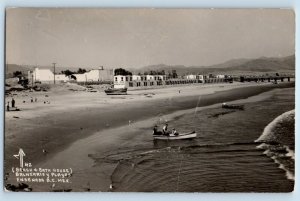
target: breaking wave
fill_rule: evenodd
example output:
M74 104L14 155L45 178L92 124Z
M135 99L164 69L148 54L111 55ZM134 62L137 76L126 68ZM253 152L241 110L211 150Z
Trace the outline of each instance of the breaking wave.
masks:
M294 180L294 163L295 155L294 151L295 125L295 110L291 110L282 114L276 118L270 123L266 126L262 134L255 142L260 142L262 143L256 147L259 149L265 150L263 153L272 159L273 159L280 169L283 169L286 173L286 177L290 180Z

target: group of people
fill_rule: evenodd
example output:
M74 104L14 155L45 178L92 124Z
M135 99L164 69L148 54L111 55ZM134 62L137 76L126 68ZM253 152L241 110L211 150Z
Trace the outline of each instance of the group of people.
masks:
M15 102L14 98L12 98L11 103L11 107L14 108L15 108ZM7 104L6 108L7 106L7 111L11 110L10 109L10 103L8 100Z
M7 111L13 110L17 110L18 112L18 108L16 107L16 103L14 98L12 98L11 101L8 101L6 107ZM34 100L32 96L30 99L30 102L32 102L30 103L37 102L37 98L35 96ZM27 101L23 100L23 104L24 103ZM43 103L46 104L46 102ZM49 101L48 105L50 103ZM10 105L11 102L11 107Z
M162 131L158 131L158 126L156 125L154 126L153 131L153 135L164 135L171 136L175 136L179 134L174 127L170 132L168 129L168 125L167 123L163 126Z

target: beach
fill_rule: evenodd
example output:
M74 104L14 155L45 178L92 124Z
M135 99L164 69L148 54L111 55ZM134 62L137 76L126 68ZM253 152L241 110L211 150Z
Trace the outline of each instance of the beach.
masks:
M22 110L5 113L5 172L10 173L11 168L20 162L13 157L21 147L26 154L26 161L30 161L33 166L48 168L73 168L72 183L58 185L54 188L70 188L75 191L150 191L178 191L182 192L199 191L205 192L210 191L222 192L227 191L256 191L265 192L273 185L277 186L274 191L287 192L292 190L293 182L285 177L283 170L278 168L271 159L265 156L262 151L255 147L259 145L255 140L259 138L266 126L275 118L285 112L294 109L294 83L280 83L276 85L268 83L235 83L227 84L195 85L132 91L123 96L108 96L101 92L90 92L78 90L59 91L59 87L47 92L19 92L14 95L17 106ZM167 144L163 142L154 143L152 139L152 128L156 123L160 126L167 121L171 127L175 127L182 132L194 129L201 134L196 140ZM235 182L227 186L221 178L218 184L218 179L227 174L233 174L231 162L245 165L252 171L242 171L246 166L241 166L240 171L231 176ZM246 104L246 111L223 111L220 107L222 102L233 102ZM264 178L259 179L252 175L260 175L259 169L266 171L268 176L276 176L273 182L263 183ZM31 183L33 191L48 191L52 188L50 184ZM243 161L238 155L243 156L244 150L256 163ZM243 189L238 188L238 178L245 178ZM7 183L14 183L14 178L8 175ZM219 153L212 156L219 160L211 160L209 152ZM37 102L31 103L30 97L37 98ZM197 183L202 177L207 179ZM279 97L288 99L282 101ZM239 131L244 131L242 137ZM225 129L224 124L230 127ZM288 96L283 92L288 91ZM10 101L10 96L5 99Z

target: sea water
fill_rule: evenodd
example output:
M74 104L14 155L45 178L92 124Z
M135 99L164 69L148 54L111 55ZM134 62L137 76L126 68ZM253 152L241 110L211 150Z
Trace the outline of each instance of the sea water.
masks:
M267 98L255 101L245 102L245 110L233 110L216 107L188 112L168 121L170 129L175 128L180 132L195 130L198 134L197 138L192 140L166 141L151 141L144 135L140 135L140 143L133 148L129 146L105 157L106 161L112 160L117 164L111 176L111 181L114 191L177 192L289 192L293 190L294 182L294 126L295 88L277 89L268 92ZM139 132L150 132L145 127ZM165 116L160 115L158 122Z

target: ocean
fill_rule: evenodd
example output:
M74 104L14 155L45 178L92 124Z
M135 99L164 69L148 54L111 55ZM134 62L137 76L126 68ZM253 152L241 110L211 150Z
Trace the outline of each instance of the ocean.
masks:
M55 189L72 189L72 191L102 191L125 192L292 192L294 187L294 129L295 88L278 88L242 99L235 98L236 94L244 91L229 91L211 95L211 101L207 95L196 97L185 97L181 99L170 98L154 104L148 103L147 107L137 111L140 114L147 114L148 110L151 116L137 121L131 119L135 112L113 117L112 122L122 118L128 121L126 125L101 130L85 138L80 139L73 143L69 147L35 166L45 168L59 168L72 167L73 171L70 184L57 184ZM197 138L190 140L166 141L154 141L152 135L152 129L155 124L161 129L166 121L169 125L169 129L175 128L179 132L186 132L194 130L198 133ZM220 106L225 99L227 103L244 104L244 110L226 109ZM50 191L54 189L48 184L32 184L34 191Z
M122 148L106 156L96 159L97 163L108 162L117 164L111 176L113 191L141 192L288 192L293 191L294 183L294 125L295 89L290 87L285 89L276 89L248 99L235 101L234 103L241 103L245 106L244 110L223 109L220 105L195 109L171 118L163 114L157 117L157 121L152 123L161 126L167 121L170 129L175 128L180 132L195 130L198 134L197 139L180 141L151 141L139 134L139 144ZM149 128L138 128L140 132L149 132Z

